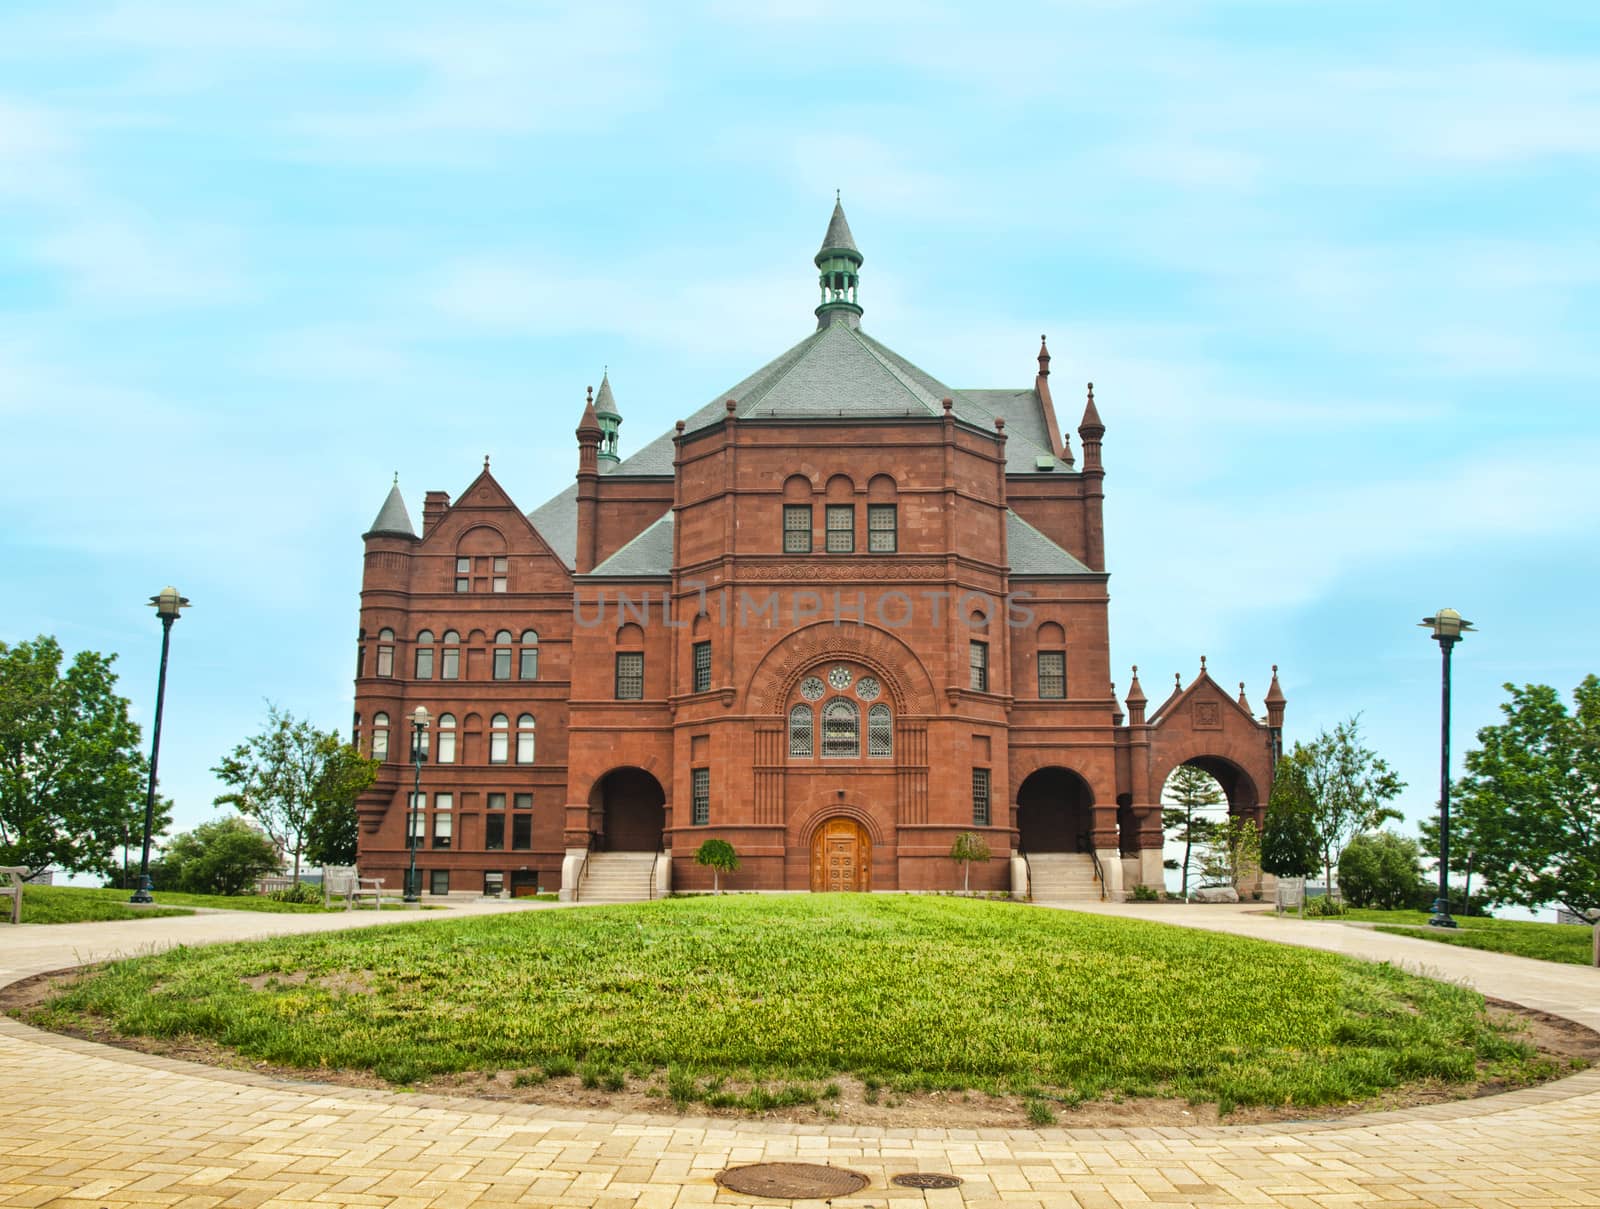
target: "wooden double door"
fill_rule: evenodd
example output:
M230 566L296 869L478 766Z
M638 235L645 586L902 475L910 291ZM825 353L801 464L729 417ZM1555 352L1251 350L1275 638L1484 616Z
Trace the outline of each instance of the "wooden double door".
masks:
M870 838L864 826L854 819L841 816L827 820L818 828L812 841L811 888L812 892L864 892L870 890L871 848Z

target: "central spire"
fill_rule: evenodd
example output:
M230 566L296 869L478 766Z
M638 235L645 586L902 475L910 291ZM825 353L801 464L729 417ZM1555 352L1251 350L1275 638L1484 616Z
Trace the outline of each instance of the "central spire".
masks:
M594 399L595 416L601 429L602 435L597 457L599 461L614 464L619 463L618 440L618 431L622 418L617 408L609 382L608 369L603 372L601 385Z
M819 330L838 321L857 328L863 312L858 300L859 271L863 258L854 241L840 201L836 193L836 203L821 248L813 260L820 272L821 303L816 309Z

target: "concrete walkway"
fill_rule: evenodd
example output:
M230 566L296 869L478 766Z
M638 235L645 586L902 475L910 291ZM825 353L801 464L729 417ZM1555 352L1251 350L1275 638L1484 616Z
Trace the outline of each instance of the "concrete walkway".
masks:
M49 1035L0 1018L0 1206L365 1206L404 1209L477 1205L661 1207L712 1204L779 1204L723 1192L711 1179L723 1167L764 1160L825 1162L853 1168L872 1178L867 1189L834 1205L1035 1206L1044 1209L1116 1209L1121 1206L1482 1207L1600 1206L1600 1070L1504 1096L1323 1123L1201 1128L986 1130L904 1130L628 1116L297 1083L184 1063ZM1233 907L1155 908L1122 904L1093 910L1297 943L1391 961L1600 1026L1600 971L1487 954L1330 924L1283 921ZM85 961L185 944L392 923L424 927L462 914L530 909L523 904L483 904L420 914L265 915L244 913L0 930L0 982ZM905 1171L950 1171L967 1181L958 1191L925 1192L889 1187L888 1176Z

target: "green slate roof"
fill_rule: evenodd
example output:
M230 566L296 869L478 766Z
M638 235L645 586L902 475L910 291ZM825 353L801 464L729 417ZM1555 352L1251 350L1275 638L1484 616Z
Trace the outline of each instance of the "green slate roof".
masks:
M382 534L415 537L416 535L401 493L396 481L368 532L368 535Z
M818 254L819 257L830 250L847 250L859 254L843 210L841 201L837 200L822 244Z
M674 517L670 509L638 535L593 569L591 575L618 577L666 576L671 572L673 556Z

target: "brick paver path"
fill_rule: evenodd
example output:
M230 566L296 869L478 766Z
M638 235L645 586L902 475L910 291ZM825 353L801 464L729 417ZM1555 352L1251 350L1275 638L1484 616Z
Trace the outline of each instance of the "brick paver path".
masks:
M872 1184L838 1206L990 1205L1117 1209L1123 1206L1485 1207L1600 1206L1600 1070L1500 1097L1317 1124L1199 1128L988 1130L897 1130L626 1116L301 1084L207 1068L52 1036L0 1018L0 1206L364 1206L404 1209L485 1205L660 1207L711 1204L778 1204L721 1191L711 1177L724 1166L764 1160L828 1161L866 1173ZM1336 925L1279 921L1235 908L1099 907L1102 911L1301 943L1394 961L1474 985L1489 993L1600 1025L1600 971L1479 953ZM0 982L97 958L168 945L397 922L393 914L314 916L224 914L134 922L0 929ZM888 1175L913 1170L953 1172L967 1181L959 1190L927 1193L889 1187ZM414 927L460 914L455 910L417 916ZM466 911L526 908L486 904Z

